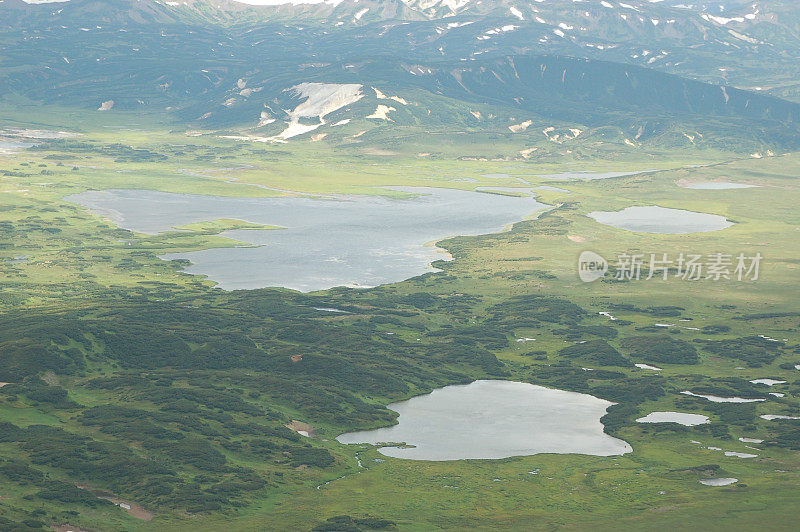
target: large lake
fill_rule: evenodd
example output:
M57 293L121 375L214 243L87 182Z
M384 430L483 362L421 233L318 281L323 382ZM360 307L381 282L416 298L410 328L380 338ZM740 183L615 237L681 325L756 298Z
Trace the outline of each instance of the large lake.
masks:
M415 196L403 199L380 196L329 195L322 198L297 195L262 198L245 198L176 194L145 190L127 190L89 191L66 198L112 220L116 225L136 232L154 234L195 222L234 218L264 225L286 227L278 230L236 230L223 232L223 236L260 247L217 248L194 252L167 254L164 259L188 259L193 263L185 271L208 276L226 290L280 286L303 291L321 290L336 286L372 286L404 280L433 270L431 262L450 257L432 243L450 236L483 234L501 231L507 226L547 207L529 193L523 197L439 188L397 188Z
M383 446L379 450L382 454L397 458L438 461L466 459L493 459L547 453L607 456L624 454L633 451L629 443L605 434L600 419L613 403L588 395L517 382L496 380L479 380L466 385L454 385L438 389L429 394L392 404L387 407L399 413L398 424L387 428L343 434L336 439L342 443L366 443L378 445L384 443L405 443L414 447Z

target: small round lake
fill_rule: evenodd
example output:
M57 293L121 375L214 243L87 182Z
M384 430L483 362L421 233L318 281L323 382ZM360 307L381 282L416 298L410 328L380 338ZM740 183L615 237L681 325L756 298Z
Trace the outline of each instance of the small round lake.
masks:
M399 412L398 424L387 428L343 434L336 439L345 444L367 443L377 445L388 443L404 443L415 447L383 446L379 450L382 454L397 458L436 461L468 459L497 459L546 453L609 456L631 452L633 448L626 442L605 434L600 419L613 403L589 395L555 389L519 382L495 380L479 380L466 385L454 385L435 390L431 393L388 405L389 409Z
M602 224L634 232L672 234L685 234L703 232L718 231L734 225L724 217L718 215L654 206L632 206L619 211L605 212L601 211L588 213L590 217Z

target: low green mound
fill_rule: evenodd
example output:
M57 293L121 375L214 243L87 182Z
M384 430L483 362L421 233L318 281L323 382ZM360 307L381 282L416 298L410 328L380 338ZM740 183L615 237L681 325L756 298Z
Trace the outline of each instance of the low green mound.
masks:
M619 351L603 340L593 340L563 348L559 352L560 355L570 358L579 358L584 361L606 366L613 366L628 367L633 366L633 363L621 355Z
M708 340L698 340L704 350L717 356L741 360L751 367L760 367L772 363L781 353L781 349L785 346L783 342L770 340L759 336L746 337L714 341Z
M237 219L215 219L217 220L206 221L187 224L176 228L178 230L195 232L203 234L213 235L221 233L225 231L234 230L270 230L285 229L282 227L259 224Z
M679 364L697 364L700 359L695 348L687 342L664 335L654 335L652 336L636 336L623 339L621 345L634 357L643 359L645 362Z

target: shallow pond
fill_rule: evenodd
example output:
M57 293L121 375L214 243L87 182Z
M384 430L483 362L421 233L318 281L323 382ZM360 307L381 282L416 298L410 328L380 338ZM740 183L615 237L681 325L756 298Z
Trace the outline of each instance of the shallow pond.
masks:
M724 455L728 457L747 458L755 458L759 456L756 454L739 452L731 451L726 451L725 450Z
M748 403L765 401L765 398L752 398L730 397L724 397L707 394L696 394L690 391L682 391L681 394L682 394L705 399L711 402L720 403Z
M645 369L653 371L662 371L662 368L660 368L650 365L642 363L637 363L636 362L635 367L642 369Z
M700 182L686 185L684 188L701 190L723 190L734 189L757 188L757 185L752 185L739 183L723 182Z
M763 443L763 439L750 438L744 437L740 437L737 439L741 442L746 443L753 443L758 444Z
M297 195L261 198L221 197L167 193L144 190L89 191L66 198L112 220L118 226L142 233L154 234L195 222L234 218L260 224L286 228L275 230L234 230L222 232L223 236L260 247L220 248L164 255L165 259L188 259L193 263L185 270L190 273L206 275L225 289L249 289L276 286L308 291L344 286L365 287L404 280L433 270L431 262L450 257L431 243L450 236L483 234L500 231L509 225L547 207L530 194L517 196L434 188L404 188L399 190L415 195L405 199L371 196L330 195L322 198Z
M632 206L619 211L600 211L588 213L590 217L603 224L630 231L649 233L676 234L685 234L703 232L718 231L734 225L724 217L718 215L654 206Z
M5 139L0 139L0 153L12 153L26 149L32 147L33 145L32 143L13 140Z
M756 384L764 384L768 386L773 386L779 384L784 384L788 381L783 380L779 380L767 378L760 378L758 379L750 380L751 383Z
M703 479L699 480L700 483L707 486L726 486L738 482L738 479L734 478L712 478L710 479Z
M677 423L686 426L692 426L709 423L709 417L704 415L669 411L660 411L658 412L653 412L643 417L636 419L637 422L642 423L664 423L668 422Z
M618 177L622 177L645 173L653 172L655 170L644 170L642 171L614 172L578 171L566 172L552 174L536 175L537 178L552 180L591 180L606 179Z
M398 424L387 428L343 434L336 439L342 443L366 443L378 445L384 443L405 443L414 447L383 446L379 450L382 454L398 458L426 460L493 459L544 453L597 455L602 456L619 455L633 451L629 443L605 434L600 419L613 403L588 395L517 382L494 380L480 380L469 384L449 386L435 390L431 393L389 405L390 409L399 413Z

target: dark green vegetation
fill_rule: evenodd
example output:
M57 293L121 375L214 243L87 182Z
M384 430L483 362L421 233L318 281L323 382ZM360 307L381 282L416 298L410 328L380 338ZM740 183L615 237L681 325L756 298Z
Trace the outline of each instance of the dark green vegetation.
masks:
M696 364L699 358L694 347L684 341L676 339L666 335L654 335L650 336L635 336L627 338L622 342L622 346L629 351L633 357L652 363Z
M337 531L348 532L359 532L365 530L376 530L391 529L395 528L395 523L389 520L371 517L365 518L354 518L347 515L331 517L323 523L314 527L311 532L332 532Z
M699 342L705 351L720 356L734 358L745 362L751 367L760 367L771 364L780 354L781 350L785 346L784 342L765 339L759 335L741 338L735 338L724 340L700 340Z

